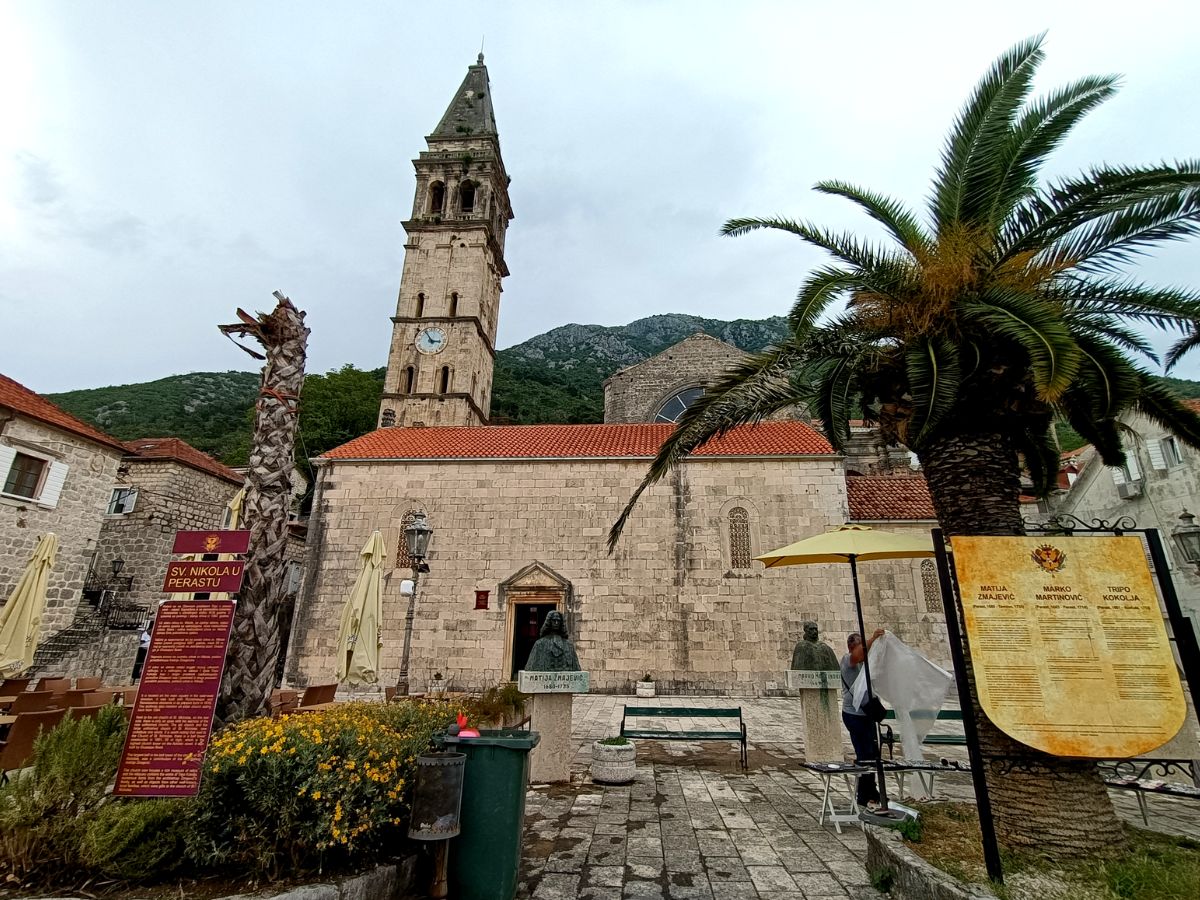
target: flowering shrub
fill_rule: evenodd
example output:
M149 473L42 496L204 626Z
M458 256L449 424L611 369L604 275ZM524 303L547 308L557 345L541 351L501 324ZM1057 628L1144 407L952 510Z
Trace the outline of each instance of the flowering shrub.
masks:
M458 710L447 704L408 702L386 704L362 702L341 704L324 711L244 721L214 736L205 760L203 785L194 807L187 852L197 864L248 868L271 879L284 870L296 871L373 855L387 843L398 844L405 824L416 756L429 749L432 735L452 721Z

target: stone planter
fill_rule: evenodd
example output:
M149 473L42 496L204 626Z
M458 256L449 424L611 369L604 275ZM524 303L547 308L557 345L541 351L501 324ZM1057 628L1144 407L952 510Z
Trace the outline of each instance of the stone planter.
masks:
M636 772L636 746L632 741L621 745L607 745L595 740L592 745L592 756L591 773L593 782L612 784L626 784L634 780Z
M636 684L636 697L652 698L656 696L655 686L655 682L651 681L638 681Z

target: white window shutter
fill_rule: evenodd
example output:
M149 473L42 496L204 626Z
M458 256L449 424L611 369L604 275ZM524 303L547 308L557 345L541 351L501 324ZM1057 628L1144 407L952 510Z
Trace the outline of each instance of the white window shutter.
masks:
M1119 486L1125 484L1126 480L1120 467L1110 467L1110 472L1114 485Z
M68 465L53 460L49 465L49 471L46 477L40 494L36 501L39 506L49 509L53 509L57 507L62 489L69 469Z
M1148 454L1152 468L1161 471L1165 471L1168 467L1161 443L1157 441L1150 441L1147 445Z
M0 491L2 491L9 475L13 463L15 459L16 451L11 447L0 445Z
M1126 469L1128 471L1130 480L1137 482L1142 479L1142 475L1139 464L1136 452L1131 449L1126 455L1127 462Z

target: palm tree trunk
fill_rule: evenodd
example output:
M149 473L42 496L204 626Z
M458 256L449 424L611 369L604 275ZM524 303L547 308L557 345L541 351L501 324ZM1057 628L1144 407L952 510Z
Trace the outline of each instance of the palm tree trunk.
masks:
M965 662L972 710L977 726L982 754L988 759L987 776L998 840L1010 848L1032 848L1060 858L1081 854L1109 854L1125 846L1125 838L1115 810L1095 763L1046 755L1007 736L990 721L980 706L968 651ZM946 535L1024 535L1019 506L1020 486L1018 456L1002 433L949 435L929 441L919 454L939 522ZM959 621L964 622L960 604Z
M244 525L251 533L244 583L239 595L216 715L222 725L264 713L273 683L282 640L280 625L286 586L286 553L298 401L304 378L308 329L304 325L304 313L296 309L290 300L276 293L279 302L272 314L260 314L256 320L239 310L240 324L221 326L223 333L251 335L262 344L266 352L247 475L247 494L243 505Z

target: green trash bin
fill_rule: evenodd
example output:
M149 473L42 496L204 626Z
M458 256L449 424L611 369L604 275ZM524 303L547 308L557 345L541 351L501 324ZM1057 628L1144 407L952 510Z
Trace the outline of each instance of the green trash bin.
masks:
M541 739L537 732L506 729L482 729L479 738L462 738L447 735L443 739L448 748L466 755L459 836L451 840L449 851L450 884L451 896L459 900L510 900L515 896L521 854L523 823L529 771L529 753Z

